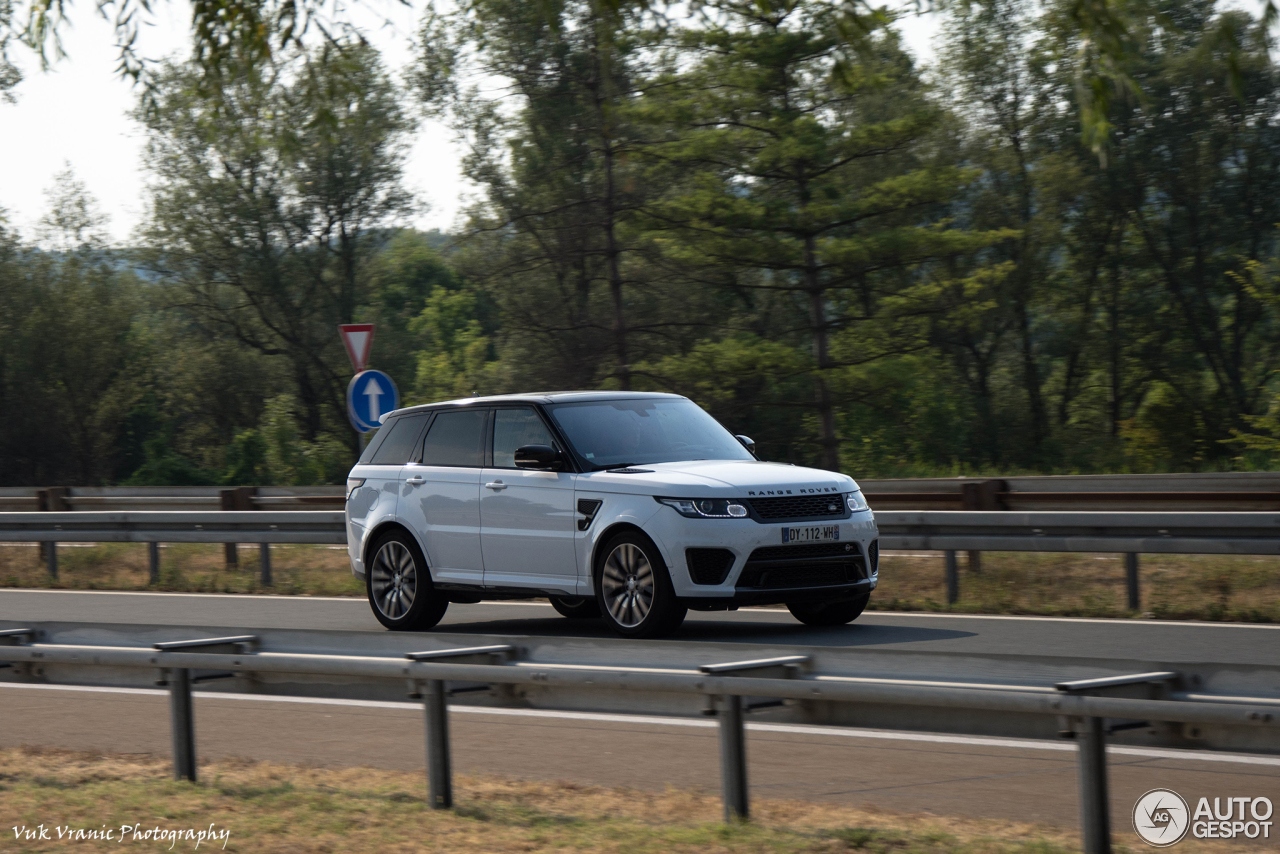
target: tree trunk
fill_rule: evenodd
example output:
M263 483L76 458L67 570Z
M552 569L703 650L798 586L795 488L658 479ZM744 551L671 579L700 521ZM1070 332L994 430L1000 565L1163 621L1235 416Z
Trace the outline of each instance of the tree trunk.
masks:
M812 341L812 351L817 370L814 380L814 402L820 421L821 467L833 471L839 471L839 448L840 442L836 426L834 406L825 373L831 366L829 347L828 323L825 314L825 290L822 286L816 256L816 241L813 235L806 235L804 243L804 275L808 300L809 318Z

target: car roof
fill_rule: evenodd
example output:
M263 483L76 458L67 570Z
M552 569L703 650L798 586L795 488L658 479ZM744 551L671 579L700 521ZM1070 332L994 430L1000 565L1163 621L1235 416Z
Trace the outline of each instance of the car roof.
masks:
M536 392L475 397L436 402L398 409L381 416L380 420L384 422L388 418L411 412L429 411L442 408L501 403L537 403L541 404L640 399L682 399L681 395L657 392L612 391L558 391Z

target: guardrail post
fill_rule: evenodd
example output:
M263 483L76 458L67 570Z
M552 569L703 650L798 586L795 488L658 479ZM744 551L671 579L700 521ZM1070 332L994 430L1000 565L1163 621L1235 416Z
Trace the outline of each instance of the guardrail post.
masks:
M945 570L946 600L948 605L954 605L959 599L959 583L956 550L945 550Z
M748 819L749 813L745 734L742 696L726 695L719 698L718 707L724 818L726 822Z
M253 511L253 498L256 493L256 487L238 487L233 489L227 489L219 491L220 509L224 511ZM238 567L238 544L234 543L224 543L225 563L228 568Z
M45 512L67 512L71 509L67 500L71 490L67 487L51 487L37 491L37 501L38 511ZM45 560L49 577L56 580L58 576L57 556L56 552L57 542L47 541L39 544L40 557Z
M452 807L452 789L450 751L447 714L447 695L444 680L427 680L423 697L426 727L426 744L429 805L434 809L446 809Z
M190 677L190 670L186 668L173 668L168 677L170 691L174 773L175 780L183 780L196 781L196 761L194 735L194 723Z
M160 579L160 565L159 542L148 542L149 584L154 585L158 583Z
M1127 596L1127 608L1132 611L1140 611L1139 562L1138 553L1125 553L1124 558L1126 576Z
M1080 718L1075 734L1079 747L1079 789L1083 848L1084 854L1110 854L1111 844L1109 813L1109 799L1106 762L1104 719L1095 717Z
M264 588L273 586L270 544L265 542L260 544L260 558L261 584Z
M749 806L744 717L745 712L780 706L784 702L777 698L749 705L742 695L711 695L711 702L719 721L724 817L726 822L748 820ZM795 678L812 666L812 658L806 654L720 663L699 666L700 672L716 677L742 676Z
M161 684L167 683L170 689L171 725L173 748L174 776L176 780L196 781L196 759L191 685L195 682L234 677L234 673L207 674L193 679L190 668L168 666L175 654L180 658L183 653L196 652L251 655L256 651L258 640L256 636L244 635L225 637L154 643L152 648L164 654L165 663L160 666L165 675Z
M410 680L410 697L421 697L424 703L429 804L434 809L445 809L452 806L452 782L447 713L447 699L450 694L444 680L430 679L421 681ZM510 645L490 645L480 647L458 648L405 653L405 657L411 661L442 662L479 661L488 664L498 664L518 654L516 648ZM453 693L491 690L491 685L457 688Z

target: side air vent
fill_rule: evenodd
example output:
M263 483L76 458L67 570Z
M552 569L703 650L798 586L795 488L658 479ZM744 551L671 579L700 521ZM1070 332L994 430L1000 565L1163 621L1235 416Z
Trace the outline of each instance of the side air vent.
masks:
M603 503L600 499L578 499L577 504L577 512L583 516L577 520L577 529L580 531L587 531Z
M879 555L878 540L873 540L868 547L867 560L870 574L874 575L878 573L878 559Z
M718 585L725 581L734 562L734 553L726 549L704 548L688 548L686 552L686 559L692 581L700 585Z

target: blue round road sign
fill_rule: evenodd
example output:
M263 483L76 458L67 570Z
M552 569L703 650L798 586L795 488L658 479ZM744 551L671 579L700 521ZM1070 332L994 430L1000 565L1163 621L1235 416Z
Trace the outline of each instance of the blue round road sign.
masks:
M360 432L367 432L379 429L379 416L397 408L399 403L397 388L389 376L381 371L367 370L355 375L348 386L347 403L349 417L356 430Z

